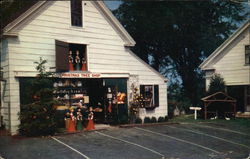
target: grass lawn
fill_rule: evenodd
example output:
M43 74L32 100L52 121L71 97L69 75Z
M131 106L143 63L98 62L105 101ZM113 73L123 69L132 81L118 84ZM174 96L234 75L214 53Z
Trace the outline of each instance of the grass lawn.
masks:
M213 119L215 120L207 119L208 120L200 119L194 120L194 115L180 115L182 116L174 117L175 118L168 120L171 122L189 123L210 123L216 125L222 125L220 126L226 125L230 127L238 128L242 129L249 130L250 133L250 119L248 118L237 118L228 120L222 119Z

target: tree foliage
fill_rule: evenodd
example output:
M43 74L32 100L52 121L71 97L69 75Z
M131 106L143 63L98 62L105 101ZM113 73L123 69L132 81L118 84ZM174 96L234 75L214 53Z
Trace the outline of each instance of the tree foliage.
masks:
M216 48L238 27L237 24L245 20L247 13L243 14L244 8L243 4L227 1L209 0L207 1L133 1L124 1L123 3L114 13L119 20L132 36L135 40L137 44L132 49L135 53L145 61L151 64L155 69L164 73L173 72L174 69L182 80L182 86L184 91L184 95L190 99L193 104L197 104L199 91L202 80L202 75L198 68L199 64ZM170 65L173 69L167 69Z
M222 79L221 75L217 74L214 74L211 79L208 92L209 95L213 94L217 92L225 92L226 88L225 82L223 78Z
M51 135L55 134L56 128L55 115L56 111L54 107L55 102L53 99L53 89L52 80L48 77L52 74L48 72L46 72L45 63L46 65L47 61L40 58L40 61L34 63L38 64L37 65L36 68L39 73L37 77L35 79L29 80L27 80L31 82L30 85L25 86L29 89L25 89L30 91L27 93L30 94L25 97L28 98L32 98L26 101L30 102L26 104L21 106L20 118L21 122L19 129L20 134L27 136L37 136L44 135L42 136Z

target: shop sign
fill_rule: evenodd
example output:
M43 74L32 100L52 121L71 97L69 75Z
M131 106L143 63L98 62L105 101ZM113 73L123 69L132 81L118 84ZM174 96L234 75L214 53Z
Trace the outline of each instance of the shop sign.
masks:
M97 73L63 73L55 75L56 77L65 78L101 78L101 74Z

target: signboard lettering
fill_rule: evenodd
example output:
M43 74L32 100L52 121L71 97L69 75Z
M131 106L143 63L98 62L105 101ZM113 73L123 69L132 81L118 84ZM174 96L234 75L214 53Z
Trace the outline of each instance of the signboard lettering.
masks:
M66 78L101 78L101 74L99 73L60 73L62 74L58 74L54 75L57 77Z

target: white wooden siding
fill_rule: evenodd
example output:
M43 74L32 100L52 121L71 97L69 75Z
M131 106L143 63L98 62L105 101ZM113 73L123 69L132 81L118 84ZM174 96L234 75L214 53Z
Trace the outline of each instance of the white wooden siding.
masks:
M12 38L8 40L9 48L9 58L11 67L9 67L9 78L11 85L8 85L11 96L10 98L9 96L13 109L15 115L18 110L19 104L19 85L17 80L14 76L14 72L23 71L35 71L35 64L32 62L39 60L39 56L48 61L47 67L55 67L55 40L70 41L77 43L88 43L89 70L93 72L116 73L127 73L139 75L139 80L140 84L159 84L160 98L159 100L160 106L154 110L154 114L152 111L142 111L140 116L153 116L158 117L167 115L167 87L164 79L139 60L124 47L125 42L124 41L116 30L101 12L95 6L94 2L89 1L83 2L87 4L84 7L84 28L70 27L70 5L69 1L54 1L51 6L43 7L47 10L42 11L28 19L28 23L24 24L17 28L18 34L18 38ZM14 119L12 123L18 123Z
M239 85L250 84L250 77L249 79L250 67L246 65L245 64L245 45L249 45L250 44L249 29L245 31L236 38L230 45L230 46L221 53L222 57L218 59L216 63L212 66L215 68L215 72L221 74L222 76L225 80L227 85Z

